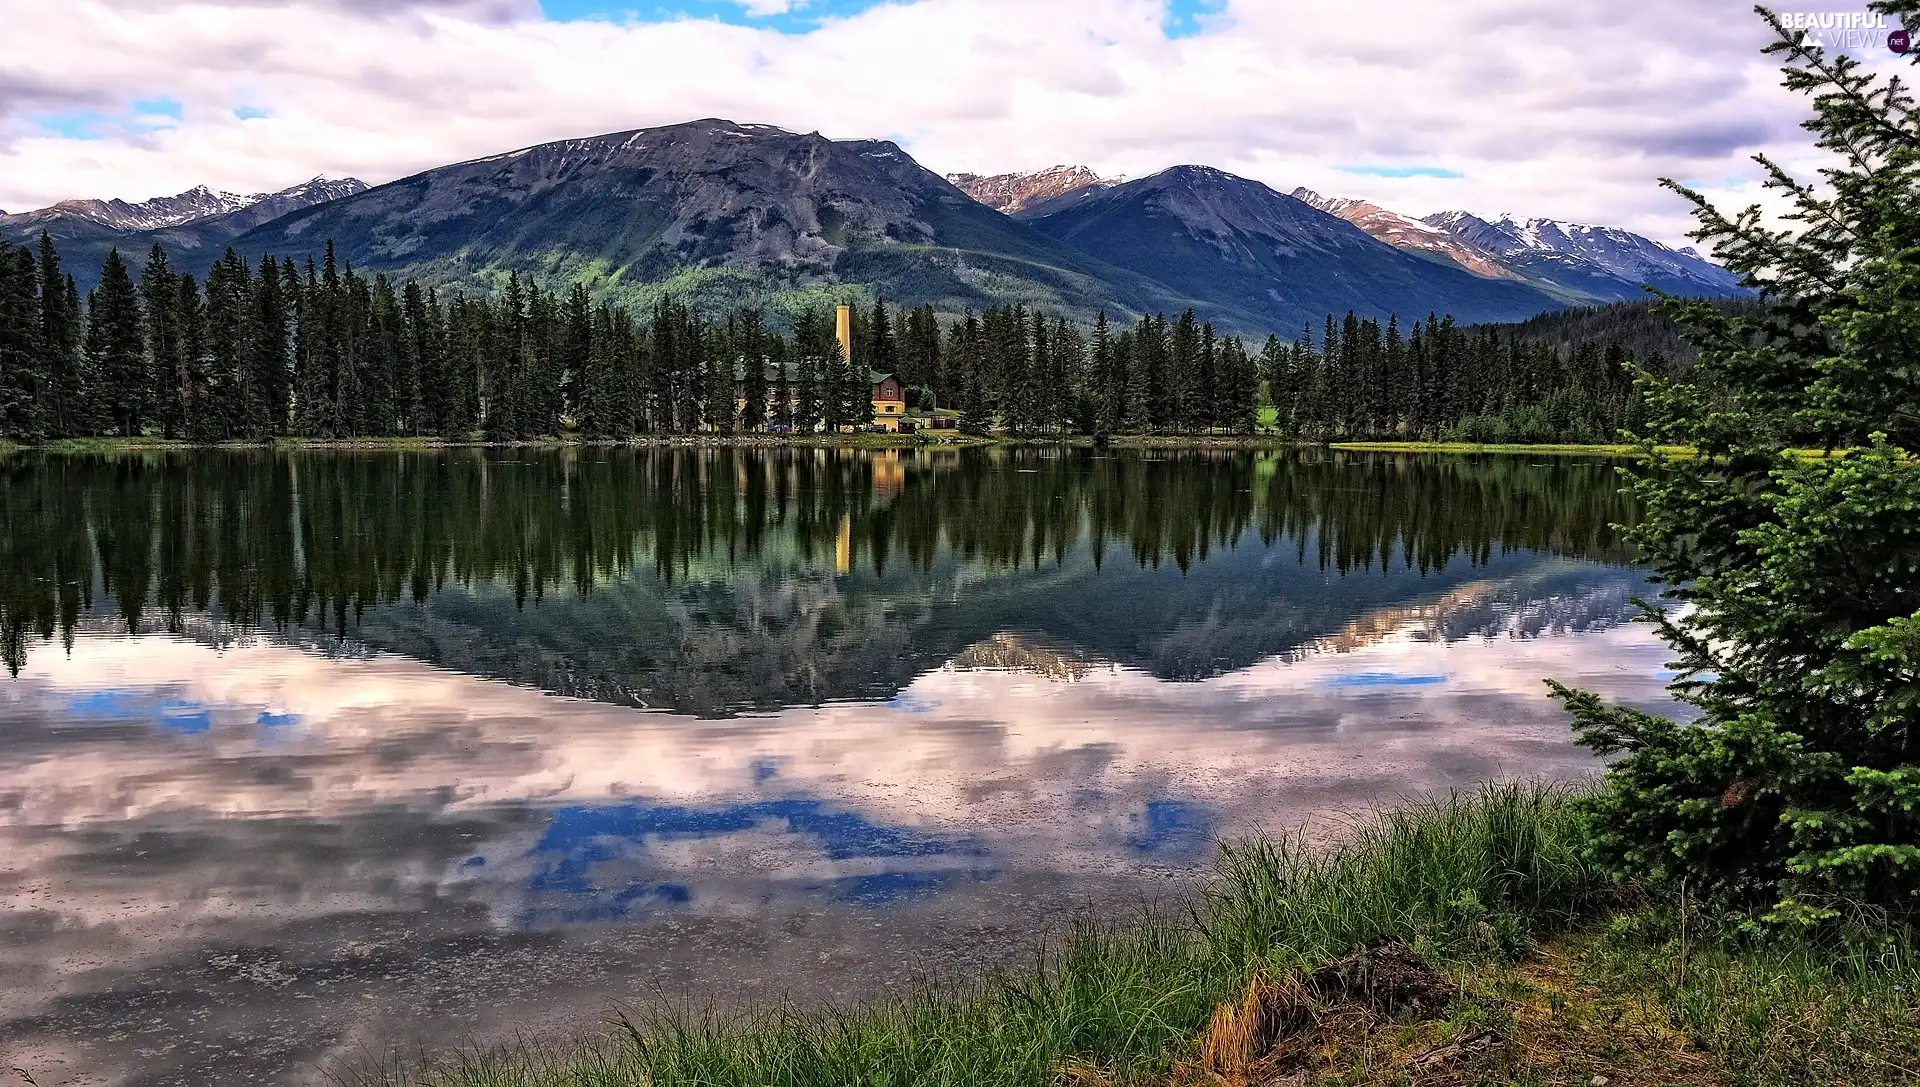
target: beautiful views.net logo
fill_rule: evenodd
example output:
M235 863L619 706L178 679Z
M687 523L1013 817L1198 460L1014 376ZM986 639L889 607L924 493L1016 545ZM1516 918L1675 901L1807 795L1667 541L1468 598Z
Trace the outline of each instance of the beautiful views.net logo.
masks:
M1898 54L1906 54L1912 46L1910 31L1892 23L1887 15L1867 12L1798 12L1781 15L1784 28L1794 33L1802 45L1841 51L1859 51L1884 48Z

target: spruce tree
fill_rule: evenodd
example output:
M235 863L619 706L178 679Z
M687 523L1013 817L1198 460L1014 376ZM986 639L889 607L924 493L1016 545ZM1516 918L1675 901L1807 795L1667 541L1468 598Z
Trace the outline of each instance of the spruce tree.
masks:
M884 302L876 299L867 317L862 334L857 340L859 364L863 369L889 375L896 375L899 368L898 347L890 314Z
M142 434L149 394L140 294L117 248L111 250L104 264L99 285L89 294L88 323L85 346L89 369L96 379L93 398L104 428L126 438Z
M747 309L739 314L735 351L741 361L741 404L740 429L750 433L763 431L770 421L767 372L771 354L759 310Z
M575 282L562 308L557 354L559 411L577 427L584 429L585 403L588 388L593 384L595 316L585 283ZM605 333L611 336L610 321Z
M381 436L402 433L409 406L417 390L408 352L401 303L388 277L381 272L368 285L366 346L360 361L362 408L358 430L360 434Z
M140 278L141 311L146 353L145 377L147 384L146 399L151 408L153 419L167 438L176 437L179 427L179 402L176 383L179 372L183 367L177 330L178 291L164 251L157 243L151 248Z
M315 263L310 255L306 262L304 278L296 275L286 282L295 285L294 330L294 431L305 436L322 436L326 433L331 412L327 360L333 350L329 343L328 312L331 307L328 294L323 288Z
M248 328L246 367L252 392L251 413L243 422L244 433L256 437L271 437L286 433L289 421L291 381L290 318L284 284L292 265L281 266L270 257L264 257L259 264Z
M404 344L402 351L410 377L409 387L403 399L404 433L414 435L440 434L446 412L445 403L448 391L442 387L448 379L440 348L440 331L437 327L437 314L430 311L428 294L416 282L408 281L401 292L401 304Z
M1211 391L1204 384L1201 329L1194 310L1188 309L1174 320L1168 339L1164 413L1167 428L1176 432L1193 432L1203 428L1208 415L1206 400Z
M1865 908L1911 918L1920 908L1920 475L1920 369L1914 365L1920 329L1920 112L1899 82L1875 79L1849 56L1828 54L1769 15L1790 88L1812 97L1814 143L1833 160L1820 187L1803 184L1763 157L1769 181L1793 206L1786 226L1773 226L1757 206L1728 218L1691 190L1666 182L1695 204L1699 239L1760 291L1760 313L1736 316L1703 301L1668 301L1667 307L1699 352L1698 372L1676 380L1650 377L1648 440L1632 483L1647 512L1631 536L1680 610L1652 616L1681 663L1675 694L1699 712L1685 724L1554 685L1573 711L1582 743L1613 757L1602 791L1588 804L1599 856L1624 877L1685 882L1694 896L1780 924L1819 924ZM1873 3L1872 8L1920 27L1920 4ZM1697 456L1666 458L1654 443L1685 443ZM1798 457L1794 446L1811 446L1827 456Z
M49 233L42 231L37 244L37 262L41 350L45 353L44 422L50 435L69 436L92 432L82 350L82 325L72 280L62 272L60 259Z
M46 435L47 354L42 343L37 267L32 252L23 247L0 243L0 436L33 442Z
M1258 400L1260 385L1256 366L1238 337L1228 337L1220 344L1218 354L1219 391L1221 411L1216 421L1218 425L1234 433L1243 434L1251 433L1258 424Z
M190 273L173 275L173 317L176 341L172 357L173 371L167 383L173 400L173 436L195 441L213 441L221 437L212 401L207 313L197 281Z
M1178 421L1174 414L1176 402L1170 389L1168 324L1163 313L1142 318L1136 330L1134 347L1141 370L1141 386L1144 397L1141 415L1145 428L1151 433L1177 429Z
M709 330L702 343L702 421L707 428L719 434L732 434L738 425L735 390L737 377L742 360L732 337L728 335L726 327L717 327Z
M208 364L208 396L200 432L223 438L256 435L260 411L251 358L254 284L247 263L230 247L210 271L206 285L206 329Z

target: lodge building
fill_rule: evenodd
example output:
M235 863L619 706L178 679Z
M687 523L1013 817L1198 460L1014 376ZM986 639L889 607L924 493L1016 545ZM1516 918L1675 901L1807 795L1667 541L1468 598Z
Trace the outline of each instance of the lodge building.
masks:
M925 411L909 411L904 383L894 374L869 369L868 374L871 386L872 428L889 433L911 433L921 430L953 430L957 428L958 413L936 409ZM836 311L836 337L844 358L850 363L854 362L851 304L840 304Z
M890 433L913 433L919 431L956 431L961 413L937 408L915 410L909 406L906 387L897 374L868 369L867 375L871 390L871 416L868 429ZM836 338L844 359L853 361L852 306L843 304L837 307ZM753 363L743 358L736 361L734 375L736 414L745 408L745 368ZM784 364L763 360L768 386L783 377L791 378L793 371L780 372ZM788 408L797 407L797 398Z

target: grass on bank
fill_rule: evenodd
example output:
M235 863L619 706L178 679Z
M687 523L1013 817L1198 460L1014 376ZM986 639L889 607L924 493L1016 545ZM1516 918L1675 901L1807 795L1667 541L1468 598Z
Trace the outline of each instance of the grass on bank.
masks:
M1217 881L1183 909L1082 927L1031 966L835 1012L778 1006L731 1017L667 1009L625 1013L617 1027L562 1046L523 1046L426 1065L364 1069L344 1078L359 1087L814 1087L938 1085L1433 1084L1627 1084L1703 1085L1920 1084L1920 974L1910 936L1828 946L1793 941L1739 949L1656 901L1626 902L1579 855L1580 831L1563 788L1504 784L1379 815L1330 852L1285 839L1226 848ZM1393 940L1459 987L1442 1011L1421 1017L1326 1003L1299 980L1360 946Z
M1619 444L1503 444L1452 442L1384 441L1380 442L1331 442L1329 448L1354 451L1422 453L1498 453L1558 455L1632 456L1640 451L1638 446ZM1683 455L1691 451L1683 447L1660 447L1670 455Z

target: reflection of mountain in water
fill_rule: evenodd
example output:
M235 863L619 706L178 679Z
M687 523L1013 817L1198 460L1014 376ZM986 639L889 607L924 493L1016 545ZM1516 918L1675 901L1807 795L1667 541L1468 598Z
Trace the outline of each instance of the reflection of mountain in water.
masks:
M1017 634L1004 632L995 634L960 651L950 662L954 667L965 670L988 670L1021 672L1063 682L1085 679L1097 665L1082 653L1068 649L1059 649L1033 643Z
M1302 648L1302 652L1344 652L1375 643L1391 635L1404 635L1427 641L1450 642L1472 637L1539 637L1610 629L1638 611L1632 600L1641 580L1618 568L1598 567L1565 568L1544 563L1542 568L1506 581L1477 580L1417 604L1373 610L1349 623L1339 631Z
M32 636L69 635L83 615L117 614L126 624L259 630L353 652L373 648L574 696L712 714L849 697L885 698L940 664L1057 670L1113 661L1172 680L1212 677L1274 655L1328 648L1417 622L1427 638L1582 629L1619 620L1634 581L1608 525L1632 519L1607 467L1587 462L1260 453L1104 456L1056 450L896 453L717 450L638 453L210 454L103 459L13 458L1 479L1 632L16 669Z

